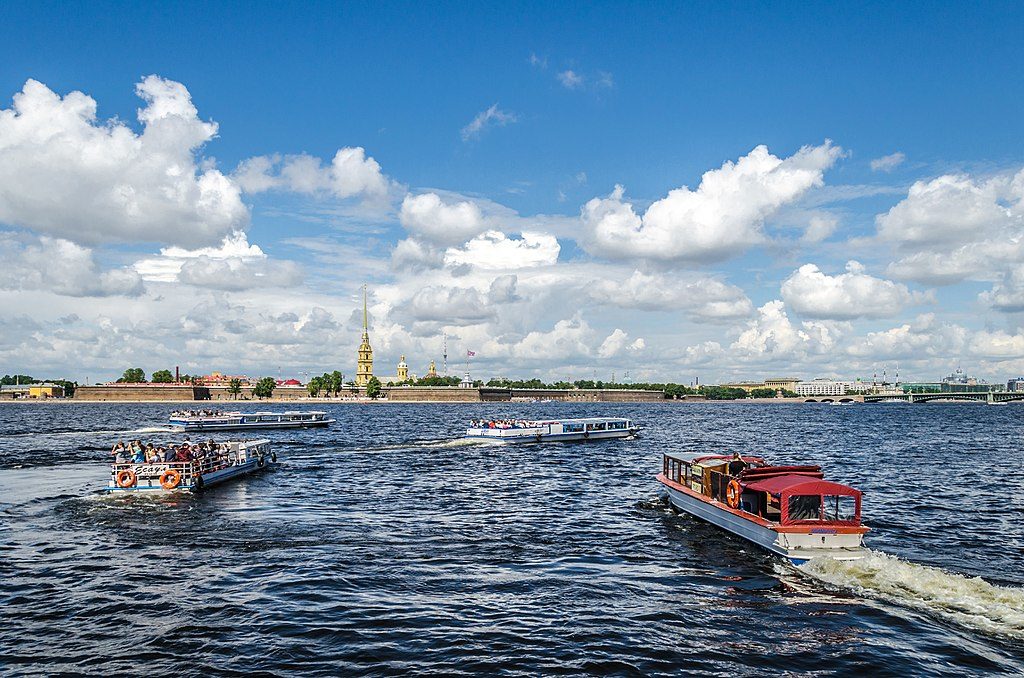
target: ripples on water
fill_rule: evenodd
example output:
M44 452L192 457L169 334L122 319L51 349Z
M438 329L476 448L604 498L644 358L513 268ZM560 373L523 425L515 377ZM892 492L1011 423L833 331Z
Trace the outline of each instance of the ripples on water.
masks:
M328 431L268 431L282 462L276 470L191 496L110 498L90 493L106 482L108 447L120 437L173 438L162 426L170 407L157 405L0 405L0 666L10 673L182 673L196 675L406 673L729 673L826 672L905 675L1024 670L1024 494L1019 453L1024 407L988 408L971 405L862 406L848 407L721 404L612 405L328 405L340 423ZM866 489L865 514L875 555L857 564L815 562L797 570L708 525L669 511L654 480L663 450L761 451L774 460L823 463L831 477ZM456 439L468 418L581 416L592 414L630 416L648 428L641 440L521 446L468 445Z

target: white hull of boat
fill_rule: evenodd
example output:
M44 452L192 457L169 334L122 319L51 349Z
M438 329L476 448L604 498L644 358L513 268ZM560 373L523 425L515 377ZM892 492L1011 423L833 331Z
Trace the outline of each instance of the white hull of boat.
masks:
M336 421L330 418L329 420L303 421L227 423L214 423L170 421L170 425L185 431L216 431L262 429L283 429L304 428L327 427Z
M183 482L173 489L168 490L161 486L157 477L145 477L140 474L138 481L135 486L125 488L117 486L112 480L105 491L115 493L163 493L185 491L195 491L218 484L237 477L260 471L275 465L275 464L266 460L262 466L256 458L239 464L202 474L200 483L194 483L190 484ZM137 464L134 468L137 473L147 464Z
M699 499L685 492L666 485L671 506L719 527L787 559L796 565L800 565L815 557L830 557L837 560L855 560L865 557L862 534L819 534L812 532L791 532L781 533L742 517L718 502Z
M634 437L638 434L639 429L632 429L608 431L575 432L565 433L549 433L528 429L470 429L465 438L492 442L513 443L569 442L580 441L589 441L609 439L620 439Z

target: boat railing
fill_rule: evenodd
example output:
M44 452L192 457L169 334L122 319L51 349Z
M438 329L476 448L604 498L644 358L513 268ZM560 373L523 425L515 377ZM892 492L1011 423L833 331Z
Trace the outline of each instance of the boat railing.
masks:
M236 444L235 448L223 453L187 461L122 462L112 464L112 471L114 475L124 470L129 470L138 474L149 475L158 475L169 469L177 470L185 480L194 475L201 475L239 464L245 461L244 455L240 455Z

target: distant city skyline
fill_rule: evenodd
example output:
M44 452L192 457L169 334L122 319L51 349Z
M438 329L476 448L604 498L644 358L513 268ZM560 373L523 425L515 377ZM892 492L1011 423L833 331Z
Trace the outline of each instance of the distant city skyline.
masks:
M525 3L512 27L500 6L345 5L320 7L184 3L172 5L8 4L0 38L6 46L0 93L0 371L95 382L116 378L127 365L277 375L337 369L354 376L363 323L362 286L366 284L373 359L389 375L403 354L415 374L447 352L452 374L471 350L473 375L576 380L629 372L634 382L719 383L764 376L856 378L898 363L907 380L940 379L956 366L993 384L1024 374L1024 124L1016 29L1024 19L1021 5L604 4L590 7Z

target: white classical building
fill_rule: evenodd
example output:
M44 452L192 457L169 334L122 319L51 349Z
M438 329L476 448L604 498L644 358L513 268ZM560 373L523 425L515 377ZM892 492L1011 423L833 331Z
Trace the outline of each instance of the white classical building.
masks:
M840 381L829 379L815 379L811 381L803 381L796 384L794 391L801 396L839 396L844 395L849 391L858 389L856 382L846 381Z

